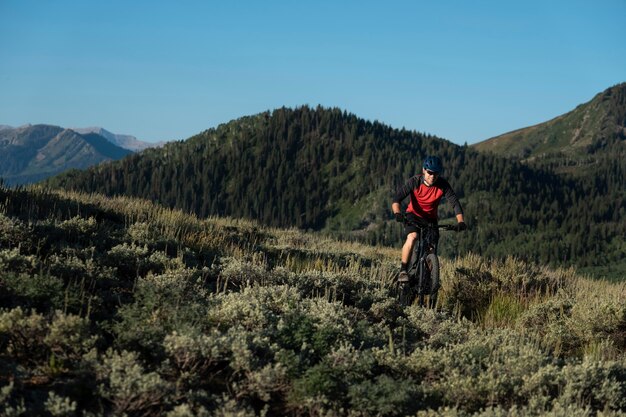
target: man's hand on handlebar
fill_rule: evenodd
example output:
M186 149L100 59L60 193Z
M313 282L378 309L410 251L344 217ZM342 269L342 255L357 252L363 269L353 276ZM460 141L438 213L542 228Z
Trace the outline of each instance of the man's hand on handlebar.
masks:
M394 213L395 219L397 222L401 223L405 223L406 219L404 214L400 212L396 213Z
M463 222L459 222L456 227L456 231L459 232L463 231L467 229L467 227L466 223L462 221Z

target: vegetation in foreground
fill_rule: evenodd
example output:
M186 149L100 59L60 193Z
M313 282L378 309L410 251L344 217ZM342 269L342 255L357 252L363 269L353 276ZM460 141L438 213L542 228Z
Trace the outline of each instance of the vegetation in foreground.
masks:
M250 415L377 416L406 415L429 416L609 416L626 414L626 285L584 279L571 270L552 270L510 259L492 262L472 254L453 260L442 260L443 286L437 311L397 305L393 285L399 248L377 248L329 240L313 234L259 227L253 223L216 218L204 220L140 200L46 191L39 189L15 190L0 188L0 415L246 416Z

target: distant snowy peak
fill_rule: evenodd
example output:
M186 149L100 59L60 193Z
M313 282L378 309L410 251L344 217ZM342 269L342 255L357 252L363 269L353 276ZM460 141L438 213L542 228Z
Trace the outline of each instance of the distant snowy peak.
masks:
M85 128L73 128L74 131L80 134L95 133L105 138L115 145L136 152L142 151L147 148L162 146L165 142L154 143L141 141L134 136L121 134L115 134L101 127L89 127Z

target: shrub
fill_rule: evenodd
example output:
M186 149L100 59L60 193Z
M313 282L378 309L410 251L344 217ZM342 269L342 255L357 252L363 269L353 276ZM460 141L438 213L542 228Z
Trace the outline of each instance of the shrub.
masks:
M22 255L19 248L15 248L11 249L4 249L0 250L0 270L9 271L16 273L24 272L25 273L32 273L38 268L38 259L33 255Z
M49 311L57 309L63 309L66 303L65 292L65 286L62 280L56 277L40 273L32 275L24 273L17 273L9 271L4 273L0 271L0 276L2 281L6 287L6 292L11 295L4 300L0 299L7 307L20 306L27 308L35 308L41 311Z
M181 333L175 331L166 336L163 342L164 348L177 377L187 386L210 382L213 376L211 372L217 368L226 366L230 357L230 351L233 339L230 335L221 333L216 330L207 335L192 330Z
M265 284L264 280L268 272L267 267L264 263L258 264L248 260L231 257L225 257L220 259L220 265L219 280L221 284L219 287L223 289L230 288L237 290L256 284Z
M248 372L243 380L235 384L235 389L239 398L245 397L259 400L267 404L274 399L280 399L290 386L286 367L280 363L269 363L264 366L256 370Z
M387 292L381 289L377 289L370 293L371 298L371 302L366 310L370 316L372 321L388 323L393 325L396 322L397 318L403 316L403 309L400 303L395 299L389 296Z
M32 311L28 314L23 311L20 306L11 310L0 312L0 352L2 352L20 363L37 366L41 365L46 360L46 351L41 348L47 332L47 324L44 316Z
M67 363L78 362L82 357L85 354L95 347L97 337L90 335L89 323L88 319L73 315L67 315L57 310L49 326L49 331L44 340L44 344L49 348L50 352L63 362Z
M92 240L96 236L98 227L95 217L84 218L80 216L75 216L58 224L59 229L65 232L66 238L70 241L83 241L90 244Z
M562 292L557 296L549 299L542 303L533 305L519 317L518 324L524 333L528 334L540 341L557 356L562 356L573 355L581 351L582 346L582 342L570 328L571 322L572 308L574 304L574 300L570 298Z
M219 399L216 407L213 411L211 415L215 417L255 417L258 415L251 406L239 400L224 395L223 397Z
M497 285L493 277L489 271L481 268L475 269L461 267L456 269L456 272L443 288L443 307L449 311L453 311L457 316L472 319L480 317L490 304L492 294Z
M12 381L7 385L0 388L0 415L8 417L15 417L20 416L25 414L27 410L25 406L23 398L18 400L14 398L13 392L14 390L14 384Z
M374 370L375 362L374 356L368 351L360 351L346 343L336 347L318 364L307 369L303 376L293 382L288 398L289 407L296 410L313 412L317 408L329 407L335 410L349 406L348 399L348 390L351 385L357 385L371 377ZM364 407L368 406L363 402Z
M398 251L332 241L296 231L258 230L255 225L227 219L200 220L143 201L62 193L54 196L53 208L44 207L46 194L4 192L6 210L28 218L29 224L0 213L0 308L0 349L0 374L9 374L10 385L0 388L0 415L243 415L313 415L338 416L402 415L470 417L573 416L617 416L626 410L624 355L626 332L625 286L590 281L575 277L571 270L552 271L510 258L500 262L471 255L443 264L440 311L399 304L392 294ZM79 209L88 216L75 216Z
M97 368L97 372L99 383L99 392L102 397L109 401L116 415L127 413L131 415L141 415L161 413L167 408L173 392L173 388L170 383L162 379L160 375L155 372L146 372L139 362L136 353L124 351L120 353L109 350L106 354Z
M519 394L521 398L525 398L530 408L538 410L545 410L550 408L554 399L558 396L565 382L563 379L563 374L560 367L555 364L549 363L534 372L526 375Z
M119 278L133 279L137 277L144 276L149 272L159 274L165 271L170 264L170 260L165 253L155 252L151 253L146 245L142 246L131 243L130 245L126 243L122 243L111 248L107 254L107 264L117 268Z
M102 273L102 269L93 258L93 251L95 248L80 250L66 249L58 253L51 254L46 260L49 272L56 277L63 278L66 282L72 280L83 280L88 282L99 277Z
M595 410L626 410L626 368L623 363L609 361L605 362L589 361L583 361L582 363L564 366L562 370L564 385L561 389L561 394L557 401L562 405L575 404L582 408L588 406Z
M600 298L597 294L578 293L577 301L572 307L571 318L568 322L568 327L572 333L582 344L595 350L603 346L607 353L615 355L616 350L626 347L626 311L625 298L610 299L609 297Z
M127 229L127 233L133 243L139 245L143 245L155 242L157 240L161 237L158 228L153 223L143 222L137 222L130 225Z
M210 334L204 335L196 331L189 331L182 334L175 332L167 336L164 341L165 350L178 381L185 387L194 388L203 387L213 392L228 391L240 399L248 398L265 402L271 401L276 393L282 393L289 386L286 366L279 362L273 361L275 351L268 338L240 327L236 326L224 332L213 330Z
M205 408L201 406L195 406L187 404L182 404L177 406L172 410L165 414L166 417L210 417L212 414Z
M546 359L541 349L530 341L509 330L501 330L485 333L474 329L467 341L434 351L430 347L412 352L408 365L415 373L423 378L421 389L425 398L430 398L431 405L437 405L440 401L442 405L458 406L465 410L475 411L487 406L499 404L510 405L523 401L520 389L528 377L546 365Z
M44 404L47 412L51 414L52 416L57 417L73 416L77 414L76 413L77 403L69 398L65 397L58 396L53 390L48 393L48 398Z
M471 323L466 320L456 320L451 318L448 314L430 309L425 309L413 304L406 309L408 325L416 330L426 344L434 348L439 348L464 342L468 339Z
M359 311L353 308L346 307L339 302L330 302L325 299L315 298L304 300L303 305L306 316L312 320L315 332L312 340L314 348L321 352L327 352L334 346L340 346L345 344L349 344L357 340L365 342L363 334L359 334L362 327L358 325Z
M298 305L301 301L301 296L294 288L287 286L254 286L244 288L241 293L232 293L211 295L209 299L208 319L211 324L225 330L231 326L240 325L247 329L263 329L275 327L279 320L279 316L298 309Z
M350 400L350 409L353 414L368 416L387 416L404 414L405 415L413 409L413 412L418 402L416 385L411 379L397 380L385 374L382 374L373 379L367 379L359 383L350 386L348 390L348 397Z
M500 290L513 296L519 298L531 298L539 294L554 294L560 289L565 289L573 280L575 276L573 269L564 269L552 270L529 263L520 261L510 256L503 261L491 261L488 266L496 280L498 281Z
M5 214L0 212L0 249L9 248L21 245L26 245L30 243L32 234L28 227L24 223L17 219L9 217Z
M554 407L543 410L534 410L524 407L516 407L504 408L500 406L491 407L473 413L465 411L456 407L445 407L435 410L425 410L417 412L417 417L535 417L591 417L596 415L593 411L587 408L581 408L574 404L563 406L556 404ZM622 416L622 413L604 412L597 413L597 417L613 417Z
M149 274L145 277L138 279L133 302L118 308L118 321L111 326L117 337L115 341L117 347L122 349L139 350L143 354L156 360L162 353L162 343L164 336L176 329L185 330L205 321L206 310L210 306L206 300L208 296L202 286L200 277L194 270L179 270L157 275Z
M77 316L67 315L58 311L51 317L45 317L33 311L28 314L18 307L12 310L0 313L0 356L4 355L27 369L35 374L43 373L49 377L72 373L76 378L83 370L83 356L95 347L96 337L89 334L89 320Z

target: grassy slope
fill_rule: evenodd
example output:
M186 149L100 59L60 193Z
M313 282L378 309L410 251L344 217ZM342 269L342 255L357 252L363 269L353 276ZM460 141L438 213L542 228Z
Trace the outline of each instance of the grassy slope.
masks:
M585 147L591 144L592 137L590 132L592 128L587 126L591 108L580 106L573 111L546 122L525 128L516 130L473 145L475 149L482 151L490 151L501 155L523 159L544 154L562 152L578 156L585 154ZM593 128L597 127L595 122Z
M590 101L580 105L570 112L543 123L506 133L473 145L478 151L486 151L509 157L532 160L536 158L575 161L580 164L593 163L592 152L599 150L589 151L595 142L618 135L624 128L624 120L626 88L626 83L612 87L597 95ZM611 145L607 152L623 151L623 145L617 144Z
M269 415L419 415L424 416L551 415L586 416L593 411L626 410L626 285L587 280L571 270L551 270L517 261L493 262L471 254L456 260L442 259L443 283L438 312L396 304L393 287L399 249L372 247L335 241L297 231L262 228L254 223L217 218L203 220L140 200L43 191L0 189L0 415L16 413L66 415L86 410L96 415L254 415L265 411Z

